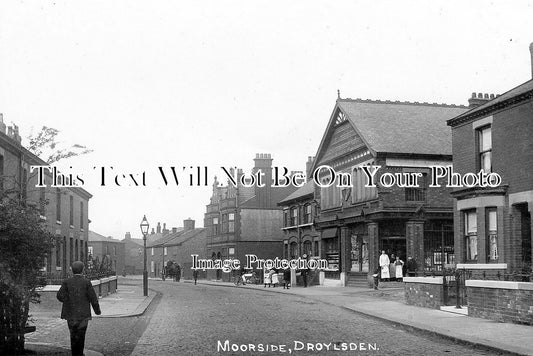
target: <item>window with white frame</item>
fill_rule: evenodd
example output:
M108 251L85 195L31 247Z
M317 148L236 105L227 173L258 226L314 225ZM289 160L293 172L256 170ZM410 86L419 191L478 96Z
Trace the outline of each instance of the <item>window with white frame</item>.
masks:
M489 251L488 259L490 262L494 262L498 260L498 245L497 222L497 212L496 208L489 208L486 215L487 217L488 236L487 240L488 246L488 253Z
M154 261L151 261L151 271L153 274L155 270L154 266L155 267Z
M311 223L312 221L312 206L311 204L307 204L304 208L305 212L304 217L304 223Z
M213 217L212 223L213 225L213 234L215 235L219 233L219 218L217 217Z
M466 261L477 261L478 257L478 250L477 246L478 242L477 235L477 214L475 210L464 212L465 232L465 241Z
M485 126L485 127L478 129L479 152L479 156L480 168L486 173L492 172L492 162L491 158L492 148L492 141L491 126Z
M233 213L229 213L228 216L228 232L234 232L235 230L235 214Z
M152 246L151 250L151 254L153 257L154 253L154 249Z
M167 254L167 247L164 247L164 251L163 252L165 257Z
M291 208L290 217L290 226L296 226L298 223L298 209L297 207L293 207Z

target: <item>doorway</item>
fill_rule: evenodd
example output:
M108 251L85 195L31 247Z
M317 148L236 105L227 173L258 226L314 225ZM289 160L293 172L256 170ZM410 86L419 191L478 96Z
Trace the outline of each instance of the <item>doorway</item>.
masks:
M367 235L357 235L353 234L351 237L351 272L368 272L369 267L368 260L368 250Z

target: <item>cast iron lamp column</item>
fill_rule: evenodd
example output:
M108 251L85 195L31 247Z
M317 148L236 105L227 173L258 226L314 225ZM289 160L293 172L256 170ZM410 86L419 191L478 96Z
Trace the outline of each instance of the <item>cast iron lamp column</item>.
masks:
M148 278L147 265L146 244L146 240L149 228L149 224L146 218L146 216L144 216L142 221L140 225L141 231L143 235L144 251L144 256L143 283L143 294L144 296L148 296Z

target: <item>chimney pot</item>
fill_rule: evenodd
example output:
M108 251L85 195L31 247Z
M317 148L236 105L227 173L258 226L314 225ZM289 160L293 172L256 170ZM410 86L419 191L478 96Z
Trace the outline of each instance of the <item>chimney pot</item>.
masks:
M476 94L477 93L473 92L471 98L476 98Z
M531 67L532 77L533 79L533 42L532 42L529 47L530 51Z

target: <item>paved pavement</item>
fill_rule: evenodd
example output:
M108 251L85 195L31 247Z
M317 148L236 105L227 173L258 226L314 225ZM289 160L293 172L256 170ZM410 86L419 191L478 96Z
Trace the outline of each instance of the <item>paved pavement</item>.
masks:
M434 334L468 344L485 346L502 352L523 355L533 355L533 327L522 325L498 322L442 311L406 305L403 301L403 290L398 288L392 288L375 291L371 289L351 287L342 288L314 286L306 288L300 287L285 289L281 287L271 288L265 288L261 285L249 285L236 287L232 283L213 281L199 280L198 284L208 286L208 285L225 286L231 288L241 288L256 289L273 293L283 293L296 295L344 308L344 309L401 325L417 330ZM127 285L127 279L118 282L120 286L119 292L100 299L101 309L106 313L98 317L107 318L142 315L155 296L155 292L150 291L148 298L142 295L142 288L138 285ZM30 344L30 349L40 346L36 344ZM85 353L89 355L98 355L98 353ZM192 281L181 281L187 283Z

